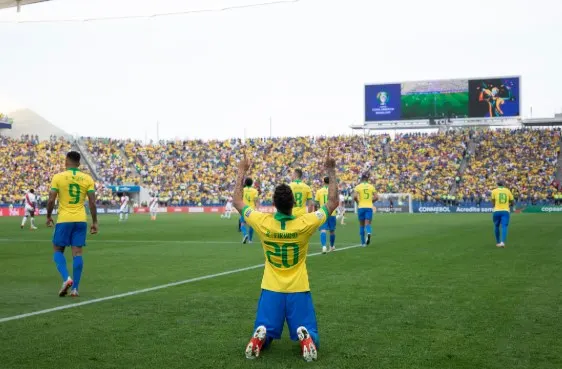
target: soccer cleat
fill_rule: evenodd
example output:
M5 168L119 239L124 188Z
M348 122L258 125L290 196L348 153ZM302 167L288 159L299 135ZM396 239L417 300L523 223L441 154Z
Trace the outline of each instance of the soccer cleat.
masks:
M371 233L367 234L366 245L370 245L371 239L371 234L369 234Z
M243 244L247 244L249 239L248 235L246 235L245 237L244 235L242 242Z
M70 295L72 297L79 297L79 292L78 294L77 288L76 290L75 288L71 290Z
M335 247L336 246L331 246L330 248L330 252L334 252L336 250Z
M300 343L303 357L305 361L310 362L317 360L317 350L315 345L308 331L305 327L302 326L297 329L297 333Z
M67 295L68 291L72 286L73 285L73 281L69 276L68 279L64 282L63 283L60 291L59 292L59 297L63 297Z
M328 247L324 246L322 248L322 253L325 254L327 253L327 248Z
M23 230L24 229L24 225L21 225L20 228L21 229Z
M247 359L254 359L259 357L262 348L265 342L266 338L266 329L264 325L257 327L252 337L247 346L245 351L245 355Z
M505 248L505 244L506 243L502 242L498 245L501 245L498 247Z
M501 243L497 243L496 246L496 247L500 248L501 247Z
M36 230L39 229L35 226L31 226L30 230L31 229L32 230Z

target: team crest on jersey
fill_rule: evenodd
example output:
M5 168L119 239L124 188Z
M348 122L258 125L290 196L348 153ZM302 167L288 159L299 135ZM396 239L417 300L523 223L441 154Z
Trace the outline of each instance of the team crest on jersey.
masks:
M324 212L320 211L318 211L315 213L318 219L322 219L324 216Z
M249 217L252 212L252 209L248 209L244 214L245 217Z

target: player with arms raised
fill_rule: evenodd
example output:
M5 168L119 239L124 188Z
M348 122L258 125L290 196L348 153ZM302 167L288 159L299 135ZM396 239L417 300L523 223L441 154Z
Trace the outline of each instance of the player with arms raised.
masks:
M504 187L504 183L501 181L497 182L498 187L492 191L491 199L493 206L493 218L496 243L496 247L504 248L507 235L507 231L510 219L510 208L514 203L514 197L510 190ZM500 234L500 225L501 227L501 237Z
M293 180L290 184L291 189L295 197L295 204L293 210L293 215L297 217L305 214L309 212L311 207L312 199L312 191L310 187L306 184L302 182L303 173L301 169L295 169L293 175Z
M255 209L257 206L258 196L259 194L256 188L252 187L253 183L253 179L248 177L244 180L243 196L243 200L245 205ZM240 213L240 228L243 235L243 239L242 243L245 244L248 242L252 243L253 239L254 230L251 226L247 227L244 215L243 213Z
M84 203L87 195L92 222L90 230L90 234L96 234L98 230L97 214L95 194L95 185L93 179L87 174L80 172L79 168L81 155L77 152L71 151L66 156L66 171L56 174L52 180L47 207L47 226L52 227L54 223L52 215L57 197L59 202L57 222L53 236L54 261L63 281L59 296L64 297L72 286L71 296L77 297L83 267L82 248L86 245L87 223L87 218ZM74 279L70 278L67 268L66 260L64 256L65 247L71 247L73 259L73 275Z
M324 224L320 228L321 233L320 237L321 239L322 253L326 254L327 250L327 237L326 232L329 231L330 233L330 251L335 251L335 232L337 220L336 219L335 213L332 213ZM324 180L325 186L317 191L315 199L317 205L319 210L328 203L329 183L329 177L325 177Z
M25 210L24 208L25 213L21 225L21 229L23 229L27 221L28 215L30 218L30 230L36 230L37 228L35 225L34 217L36 209L38 206L37 201L37 197L34 193L34 189L30 189L26 194L24 199L25 205Z
M337 181L335 171L335 162L330 156L330 151L328 148L325 166L329 177L329 192L327 204L316 212L295 217L293 213L295 198L291 188L285 184L278 185L274 191L273 202L278 213L272 214L261 213L244 204L243 197L243 182L250 165L245 156L240 162L234 195L234 207L244 215L246 220L260 236L266 260L262 282L262 290L258 305L253 335L246 348L245 354L248 359L256 358L273 340L280 338L286 319L292 340L299 340L303 357L306 361L316 360L319 341L316 316L310 291L306 265L306 261L310 238L336 208L338 204Z
M158 198L156 194L157 193L152 193L150 198L149 205L149 209L151 216L152 221L156 220L157 215L158 211Z
M120 197L120 201L119 220L120 222L124 220L126 221L128 220L129 212L129 204L130 200L129 196L125 193L122 193L124 194Z
M373 204L378 198L375 193L375 187L368 183L369 179L368 174L363 174L361 178L361 183L355 187L354 201L358 204L358 217L360 225L360 231L361 245L366 246L370 244L372 230L371 225L373 214ZM367 238L365 240L365 233L367 234Z

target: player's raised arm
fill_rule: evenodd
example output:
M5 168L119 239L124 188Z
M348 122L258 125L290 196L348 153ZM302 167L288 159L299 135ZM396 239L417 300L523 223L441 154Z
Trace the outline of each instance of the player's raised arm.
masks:
M238 165L238 171L235 185L235 189L233 195L233 204L237 211L241 214L245 205L243 199L243 193L244 181L251 164L247 158L245 152L243 156Z
M338 190L338 186L336 174L336 165L335 161L331 156L330 152L330 148L328 147L325 164L325 168L327 172L329 178L328 197L328 201L326 205L328 210L328 214L332 214L337 208L339 203Z

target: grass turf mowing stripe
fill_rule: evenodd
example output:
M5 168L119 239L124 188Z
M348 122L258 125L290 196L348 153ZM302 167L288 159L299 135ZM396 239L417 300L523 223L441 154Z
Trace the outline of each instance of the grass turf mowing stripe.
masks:
M53 308L12 316L0 319L0 323L27 318L32 316L45 314L53 312L91 304L140 294L176 286L228 275L264 267L264 264L259 264L251 266L232 270L214 274L197 277L181 281L166 284L129 292L76 303L64 305ZM338 252L359 247L362 246L357 244L337 249L333 252ZM317 256L323 254L320 252L316 253L308 254L308 257Z

